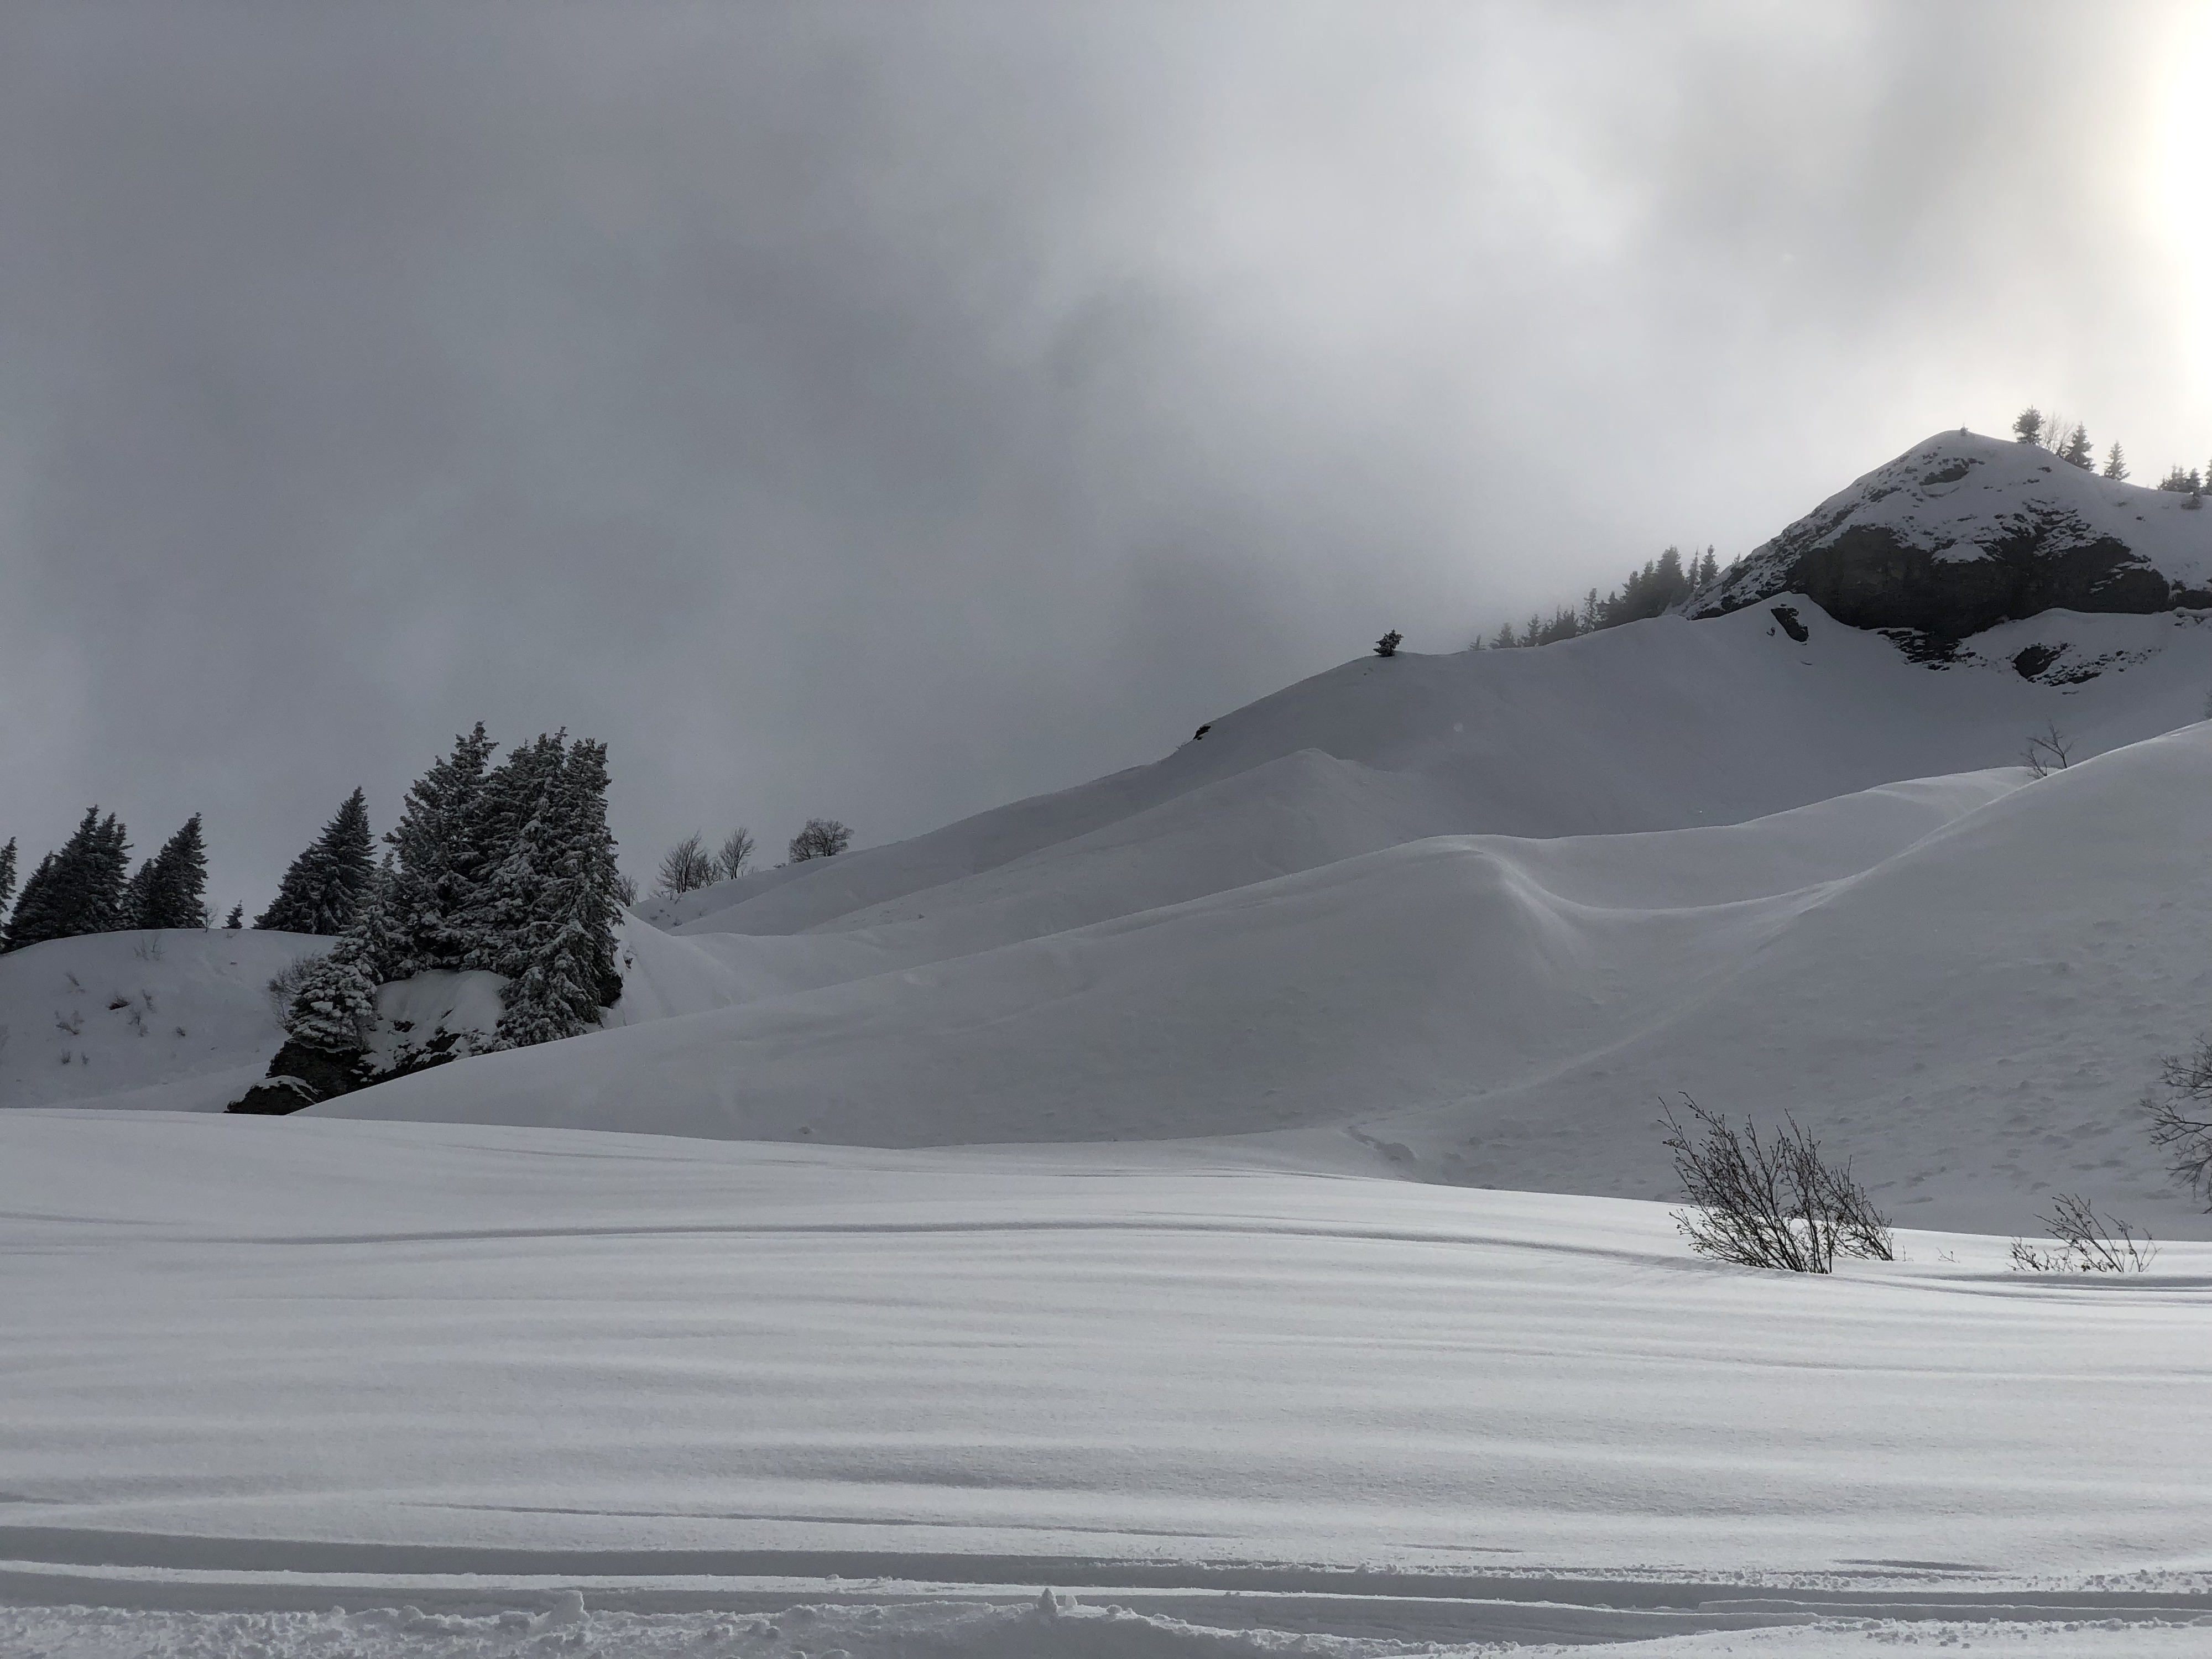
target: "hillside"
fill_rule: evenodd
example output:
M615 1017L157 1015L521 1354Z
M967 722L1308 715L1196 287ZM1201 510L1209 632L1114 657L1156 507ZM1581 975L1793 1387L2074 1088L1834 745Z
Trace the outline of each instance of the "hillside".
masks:
M2089 612L2149 613L2183 605L2212 606L2212 518L2196 496L2103 478L2036 447L1960 432L1938 434L1858 479L1730 568L1716 587L1696 597L1692 614L1718 615L1795 592L1808 595L1836 619L1860 628L1905 628L1948 641L2057 608Z
M640 1001L628 1029L407 1079L317 1109L323 1115L544 1124L886 1146L1266 1135L1323 1163L1364 1158L1426 1179L1646 1197L1665 1190L1649 1127L1658 1095L1685 1089L1723 1110L1795 1109L1859 1148L1884 1199L1936 1225L2020 1227L2048 1184L2091 1182L2173 1228L2200 1224L2159 1181L2130 1115L2159 1054L2185 1042L2212 993L2200 944L2212 921L2212 876L2182 825L2212 820L2212 726L2183 726L2212 685L2212 632L2193 614L2045 617L2009 627L2060 654L2089 637L2100 669L2069 684L2032 681L2003 658L1917 665L1880 635L1838 627L1801 599L1802 643L1757 611L1697 623L1668 617L1535 651L1355 661L1225 718L1162 763L896 845L695 896L674 934L630 933ZM2075 767L2022 791L2024 739L2048 721L2071 735Z
M218 1109L257 1079L283 1039L268 981L302 954L327 948L328 940L281 932L167 929L100 934L50 941L0 957L0 1106L97 1103L166 1109Z

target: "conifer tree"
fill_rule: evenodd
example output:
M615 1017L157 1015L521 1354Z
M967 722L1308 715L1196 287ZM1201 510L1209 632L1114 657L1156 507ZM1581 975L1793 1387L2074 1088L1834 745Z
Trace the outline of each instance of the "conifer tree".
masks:
M2106 478L2117 481L2124 481L2130 476L2122 446L2116 441L2111 446L2102 475Z
M346 930L374 870L374 840L367 813L363 792L357 787L345 800L313 842L288 866L276 899L254 923L255 927L335 936Z
M501 1047L517 1047L574 1036L589 1027L621 992L612 933L617 909L613 840L605 825L606 768L605 745L580 740L565 748L557 734L518 751L511 765L517 799L526 788L532 804L490 883L485 938L492 957L483 964L507 975L496 1039Z
M2094 447L2083 423L2077 422L2057 453L2061 459L2087 471L2094 465Z
M403 945L391 976L400 979L427 969L459 967L474 952L464 923L487 862L481 840L481 801L487 763L495 746L479 721L469 735L457 738L452 755L438 762L410 787L399 822L385 838L398 854L392 892L394 927Z
M132 925L123 909L128 881L130 845L125 828L111 812L100 823L87 848L78 872L77 891L82 921L73 932L83 933L123 930Z
M0 933L0 953L62 935L51 931L55 910L52 891L52 873L57 854L47 853L27 880L4 932Z
M153 892L155 872L155 860L149 859L142 863L128 881L118 909L118 927L125 929L135 929L156 925L146 919L154 908Z
M242 902L234 904L224 924L225 931L239 931L244 927Z
M102 818L96 805L88 809L74 834L59 851L47 855L27 884L11 915L2 949L11 951L50 939L108 931L129 925L124 907L128 881L128 841L125 829L112 813Z
M2039 409L2030 405L2017 416L2012 426L2017 442L2040 447L2044 436L2044 416Z
M204 897L206 866L201 816L196 812L149 863L150 876L133 926L144 927L203 928L208 922Z
M17 857L17 842L12 836L3 847L0 847L0 915L4 915L15 889Z
M339 938L328 954L315 959L303 977L289 1008L285 1025L292 1042L341 1059L362 1053L374 1021L376 981L358 936L350 933Z

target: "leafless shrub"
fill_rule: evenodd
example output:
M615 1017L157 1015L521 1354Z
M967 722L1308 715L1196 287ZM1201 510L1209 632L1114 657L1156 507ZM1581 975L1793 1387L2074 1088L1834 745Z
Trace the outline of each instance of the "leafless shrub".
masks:
M2053 722L2047 722L2045 733L2030 738L2022 757L2023 763L2036 778L2045 777L2051 771L2067 769L2070 763L2071 742Z
M787 845L787 859L792 862L834 856L848 849L853 836L851 829L836 819L810 818Z
M702 833L696 831L668 849L659 866L656 890L662 897L675 898L709 884L717 879L714 860L706 848Z
M1710 1114L1686 1094L1680 1097L1692 1121L1686 1127L1668 1106L1662 1118L1677 1175L1691 1207L1675 1212L1673 1218L1694 1252L1740 1265L1827 1273L1838 1256L1894 1261L1892 1230L1853 1176L1848 1161L1835 1164L1822 1157L1817 1141L1785 1114L1784 1127L1765 1137L1748 1121L1740 1131L1723 1115Z
M2206 1036L2186 1055L2168 1055L2161 1060L2160 1085L2141 1103L2150 1118L2150 1139L2167 1158L2168 1169L2175 1179L2212 1209L2212 1036Z
M2147 1233L2138 1236L2129 1224L2110 1217L2099 1217L2085 1198L2063 1194L2055 1195L2053 1214L2044 1220L2046 1231L2055 1243L2046 1246L2014 1239L2009 1252L2014 1270L2043 1273L2146 1272L2157 1255L2156 1245Z
M139 959L152 962L158 962L163 959L163 941L158 933L149 931L143 933L133 947L133 953Z
M755 851L755 840L748 829L739 826L724 842L716 856L716 869L721 879L733 879L744 873L750 866Z

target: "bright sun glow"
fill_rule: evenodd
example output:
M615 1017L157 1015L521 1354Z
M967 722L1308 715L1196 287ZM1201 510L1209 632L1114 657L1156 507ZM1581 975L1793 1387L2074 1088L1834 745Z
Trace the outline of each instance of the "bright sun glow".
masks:
M2185 347L2197 393L2212 396L2212 211L2208 211L2203 191L2207 168L2212 168L2212 10L2198 15L2183 40L2165 89L2159 161L2153 193L2162 230L2175 250L2179 279L2184 283Z

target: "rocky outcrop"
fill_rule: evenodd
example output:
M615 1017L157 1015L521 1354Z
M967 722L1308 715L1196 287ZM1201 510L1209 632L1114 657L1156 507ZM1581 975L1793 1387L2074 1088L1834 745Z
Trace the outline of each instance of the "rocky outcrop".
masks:
M1804 593L1838 620L1859 628L1907 629L1941 640L1966 638L1997 623L2054 610L2143 613L2212 604L2212 515L2193 497L2105 479L2035 447L1960 432L1935 436L1862 478L1732 566L1688 607L1692 616L1720 615L1786 593Z

